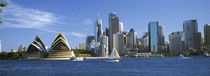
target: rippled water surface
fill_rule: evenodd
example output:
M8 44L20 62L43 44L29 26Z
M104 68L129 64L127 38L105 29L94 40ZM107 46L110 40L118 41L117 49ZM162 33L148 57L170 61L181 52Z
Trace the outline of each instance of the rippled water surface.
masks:
M119 63L109 63L105 61L107 60L84 60L83 62L65 61L29 61L9 60L0 60L0 76L210 76L210 57L188 57L182 58L176 57L166 58L168 57L164 58L122 58Z

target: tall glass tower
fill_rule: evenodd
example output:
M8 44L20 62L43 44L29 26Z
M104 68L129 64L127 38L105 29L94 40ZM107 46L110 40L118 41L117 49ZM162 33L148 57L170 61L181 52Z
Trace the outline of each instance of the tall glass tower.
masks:
M185 49L192 48L194 48L194 34L197 33L198 33L198 25L197 20L186 20L185 22L184 20L183 27L184 38L185 44Z
M158 24L159 26L158 22L150 22L148 25L149 41L149 48L150 52L155 53L159 52L158 51Z
M111 51L113 47L113 34L118 33L116 32L120 32L120 24L119 19L116 12L113 12L109 14L109 51Z

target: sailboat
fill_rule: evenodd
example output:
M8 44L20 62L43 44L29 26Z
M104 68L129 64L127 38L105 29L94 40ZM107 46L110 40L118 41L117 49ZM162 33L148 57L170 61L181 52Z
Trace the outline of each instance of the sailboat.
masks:
M107 62L119 62L120 57L116 49L114 48L113 48L111 53L110 58Z

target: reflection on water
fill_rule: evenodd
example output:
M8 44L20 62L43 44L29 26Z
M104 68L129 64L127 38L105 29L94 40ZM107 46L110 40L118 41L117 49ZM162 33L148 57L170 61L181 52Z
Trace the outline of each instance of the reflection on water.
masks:
M91 76L109 76L107 75L113 76L117 76L115 75L122 76L129 76L127 75L134 76L163 76L210 76L210 58L206 57L174 57L170 58L125 58L121 59L119 63L109 63L105 61L107 60L84 60L83 62L65 61L28 61L8 60L1 60L0 63L0 76L40 76Z

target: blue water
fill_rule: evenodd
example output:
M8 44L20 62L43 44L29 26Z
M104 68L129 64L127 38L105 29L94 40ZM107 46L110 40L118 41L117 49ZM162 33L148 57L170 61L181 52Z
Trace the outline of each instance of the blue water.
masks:
M170 58L122 58L119 63L109 63L105 61L107 60L86 60L82 62L66 61L28 61L8 60L0 60L0 76L210 76L210 57L200 57L184 58L172 57Z

